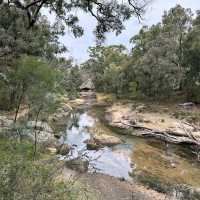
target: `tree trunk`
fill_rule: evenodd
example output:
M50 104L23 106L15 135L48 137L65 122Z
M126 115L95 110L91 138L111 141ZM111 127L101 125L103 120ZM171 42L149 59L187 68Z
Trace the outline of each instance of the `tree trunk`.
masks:
M19 112L20 106L24 96L25 90L22 90L22 92L20 96L19 101L18 101L15 113L14 121L14 125L16 123L18 114Z
M42 108L42 106L40 106L36 115L35 127L34 128L34 151L33 158L35 159L36 158L37 148L37 130L36 129L38 118ZM39 129L39 131L38 134L40 131Z

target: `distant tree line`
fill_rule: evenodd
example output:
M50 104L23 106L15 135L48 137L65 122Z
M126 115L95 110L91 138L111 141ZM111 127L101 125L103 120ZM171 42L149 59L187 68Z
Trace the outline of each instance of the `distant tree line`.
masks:
M176 7L172 8L168 11L164 12L161 22L150 27L143 26L137 35L133 36L130 40L130 42L133 46L131 51L129 54L123 45L105 46L97 46L89 48L90 57L82 66L86 71L92 75L95 84L98 91L115 93L119 97L126 96L130 98L139 97L145 97L155 99L159 99L171 97L175 97L178 93L188 100L200 102L200 28L200 13L198 10L195 17L190 9L186 9L178 5Z

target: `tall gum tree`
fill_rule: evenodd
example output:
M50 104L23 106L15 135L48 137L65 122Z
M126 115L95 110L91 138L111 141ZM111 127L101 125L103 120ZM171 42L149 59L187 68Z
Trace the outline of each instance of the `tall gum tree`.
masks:
M76 15L74 11L82 11L88 13L97 20L97 25L94 31L98 40L102 40L105 39L104 33L112 31L119 35L124 28L125 28L123 22L129 19L133 16L137 16L140 20L144 12L146 5L150 2L147 0L123 0L125 1L117 0L24 0L1 0L0 3L8 5L10 8L14 7L22 11L26 16L27 23L29 28L33 26L37 21L41 13L41 8L47 8L56 15L57 22L63 23L69 27L76 37L83 35L83 28L78 24L79 20L78 16Z

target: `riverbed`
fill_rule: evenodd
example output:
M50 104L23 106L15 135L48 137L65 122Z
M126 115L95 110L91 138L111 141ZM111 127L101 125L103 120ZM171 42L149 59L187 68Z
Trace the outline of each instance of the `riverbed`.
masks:
M61 157L61 159L70 159L82 156L85 159L89 160L89 172L93 173L96 172L101 173L119 178L122 180L135 181L139 181L162 192L167 192L168 188L173 188L176 186L187 186L196 188L200 188L200 164L195 155L186 147L182 145L175 145L149 138L147 139L133 136L129 136L124 133L124 130L110 127L104 119L104 113L105 107L99 106L88 106L76 110L76 111L73 115L73 123L70 124L63 133L61 141L72 146L71 154L66 157ZM103 134L112 135L120 138L124 143L111 147L104 147L98 150L88 150L85 141L91 138L93 134Z

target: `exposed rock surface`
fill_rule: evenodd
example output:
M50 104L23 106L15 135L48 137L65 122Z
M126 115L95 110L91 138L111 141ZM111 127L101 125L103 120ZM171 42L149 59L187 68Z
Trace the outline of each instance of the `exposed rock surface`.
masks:
M145 106L141 106L138 113L138 107L134 108L128 104L120 104L118 103L108 108L106 112L106 118L111 126L113 126L126 129L131 128L135 128L143 131L137 132L132 133L137 135L155 137L159 139L174 143L183 143L196 144L200 144L200 129L192 125L181 120L175 118L171 116L165 112L156 112L144 110Z
M12 125L13 122L14 121L9 119L5 116L0 116L0 127L8 127Z
M37 142L40 143L54 143L55 141L54 134L53 136L53 131L49 125L45 122L37 121L39 122L33 121L28 121L27 124L26 129L24 131L24 135L28 136L30 139L34 141L36 135Z
M67 144L62 144L58 146L57 149L57 154L63 155L63 156L67 155L70 151L71 147Z
M114 136L103 134L99 135L95 135L90 139L85 141L85 142L87 145L87 149L92 150L96 150L102 147L107 146L114 146L122 143L122 140L119 138Z
M120 139L117 137L104 134L100 135L94 135L93 138L94 142L101 145L106 146L113 146L119 144L123 143L122 142L121 139Z
M6 116L0 116L0 133L4 133L3 134L10 130L11 130L13 124L13 120L8 119Z
M49 125L45 122L37 121L38 122L34 121L28 121L27 123L27 127L28 129L32 129L36 130L41 131L52 133L53 131Z

